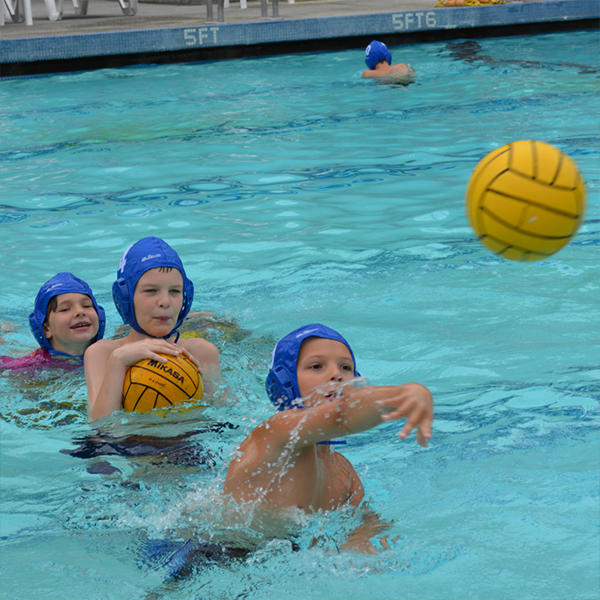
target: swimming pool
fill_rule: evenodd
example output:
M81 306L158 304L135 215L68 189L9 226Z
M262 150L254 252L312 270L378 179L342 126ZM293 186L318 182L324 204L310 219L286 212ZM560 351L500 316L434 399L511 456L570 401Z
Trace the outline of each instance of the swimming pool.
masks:
M161 235L179 251L196 288L195 309L213 312L211 338L221 349L225 382L235 391L228 406L199 411L110 416L98 430L87 425L83 377L44 373L31 380L2 375L2 591L6 598L472 598L597 598L599 590L598 311L598 32L395 47L394 58L414 65L420 78L408 88L361 81L361 51L101 71L1 82L3 194L1 228L3 354L19 354L34 346L26 324L35 291L54 272L68 269L89 281L107 313L109 336L119 324L109 292L122 251L144 235ZM361 373L378 385L417 380L431 387L436 401L434 440L429 450L397 439L397 423L352 437L343 452L359 471L373 509L392 522L393 549L375 557L337 553L336 547L358 518L349 512L305 518L296 553L288 541L274 540L242 562L204 567L184 581L165 582L165 569L147 567L139 558L146 539L246 532L245 524L224 521L217 498L228 458L251 426L272 413L262 385L274 341L299 325L318 320L340 330L353 346ZM495 257L475 241L466 221L463 198L467 178L481 156L506 142L530 138L551 142L575 158L588 184L588 211L576 239L560 253L540 263L514 264ZM146 446L150 437L166 438L161 455ZM323 547L308 549L315 534L325 537Z

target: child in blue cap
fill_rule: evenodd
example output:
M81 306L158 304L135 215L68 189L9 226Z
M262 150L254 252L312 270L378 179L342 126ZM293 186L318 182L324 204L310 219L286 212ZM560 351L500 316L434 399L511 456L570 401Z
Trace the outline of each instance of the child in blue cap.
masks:
M239 503L254 503L269 510L296 507L307 512L338 509L347 504L358 506L364 498L364 490L359 477L349 461L333 449L331 440L370 429L387 421L406 418L406 422L399 435L404 440L415 427L419 444L427 446L433 418L433 400L428 388L414 382L399 386L357 387L344 383L358 376L354 355L348 343L338 332L320 324L311 324L296 330L278 342L274 350L266 385L267 393L279 412L254 429L239 448L238 455L229 465L224 485L224 493L229 494ZM369 551L373 549L367 539L359 542L355 539L346 546Z
M162 239L155 237L146 237L132 245L122 256L113 288L113 297L118 311L124 322L130 325L130 332L126 337L116 340L103 340L88 349L86 354L85 371L88 390L88 406L90 419L94 420L108 415L122 407L123 386L127 369L143 359L150 358L164 363L167 359L159 354L176 355L183 354L190 358L202 372L205 393L214 391L214 385L219 377L219 358L217 349L213 344L201 338L190 338L179 341L178 329L191 309L194 291L193 284L188 278L178 254Z
M368 68L362 75L363 78L382 78L396 82L408 84L417 76L411 68L403 63L392 65L392 57L387 47L384 43L377 41L372 41L367 47L365 53L365 62Z
M103 337L105 326L105 314L103 308L98 305L89 285L71 273L59 273L42 285L35 299L34 309L29 318L31 330L40 347L30 355L18 358L0 357L0 367L17 371L59 366L68 370L81 366L86 349L92 344Z

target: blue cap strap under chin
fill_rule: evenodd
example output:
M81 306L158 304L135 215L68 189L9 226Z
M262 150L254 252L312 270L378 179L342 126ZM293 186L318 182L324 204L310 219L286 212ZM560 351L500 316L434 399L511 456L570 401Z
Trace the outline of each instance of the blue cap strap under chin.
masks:
M52 348L52 350L48 350L48 351L53 357L62 356L70 359L74 359L82 362L84 357L83 355L70 355L56 350Z
M34 301L34 310L29 317L30 328L34 337L40 346L53 356L59 355L65 357L82 359L82 356L74 356L55 350L44 334L43 325L46 319L47 308L50 301L54 296L70 293L78 293L86 295L90 298L97 313L99 322L98 334L93 338L92 343L103 338L106 323L105 312L103 308L99 306L93 294L91 289L87 283L67 271L56 275L42 285Z
M171 337L181 325L191 308L194 294L194 287L192 282L188 279L178 254L162 239L155 237L146 237L135 243L125 251L121 259L117 275L117 280L113 283L112 294L117 309L124 322L140 333L149 337L153 337L141 328L136 320L133 301L136 285L143 274L149 270L156 268L175 268L181 273L183 281L183 303L175 327L164 339Z

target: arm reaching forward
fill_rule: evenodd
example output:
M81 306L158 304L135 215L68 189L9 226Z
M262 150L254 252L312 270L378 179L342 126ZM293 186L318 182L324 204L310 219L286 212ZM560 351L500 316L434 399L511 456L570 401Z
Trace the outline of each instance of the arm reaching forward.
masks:
M427 446L427 440L431 438L431 426L433 419L433 400L430 391L420 384L410 383L399 386L374 386L349 390L343 389L343 396L332 398L321 390L317 390L304 399L307 408L285 410L275 415L256 428L242 447L251 439L260 447L267 460L272 460L281 452L284 447L300 449L324 441L368 430L386 421L406 418L407 420L400 434L401 439L405 439L413 429L417 427L417 440L423 446Z

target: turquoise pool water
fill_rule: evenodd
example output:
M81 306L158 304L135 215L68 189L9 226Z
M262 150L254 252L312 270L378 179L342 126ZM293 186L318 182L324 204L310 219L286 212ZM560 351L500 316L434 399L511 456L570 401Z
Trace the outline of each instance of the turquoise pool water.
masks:
M68 269L88 281L107 312L109 336L120 324L109 292L120 256L128 244L146 235L162 236L178 250L197 290L193 309L212 313L199 325L221 349L225 383L234 391L227 405L206 410L142 415L115 414L93 429L87 424L83 375L43 373L30 380L2 373L1 413L2 567L4 599L250 598L591 599L599 595L599 362L598 169L600 126L598 31L409 46L392 49L394 58L412 64L420 77L408 88L361 81L362 51L98 71L0 83L3 197L0 220L2 354L21 355L34 347L26 322L37 288L54 273ZM360 473L372 508L392 524L393 548L374 557L336 552L336 547L360 517L349 512L305 518L295 553L287 540L272 540L243 561L201 567L183 581L165 582L165 568L151 568L139 560L146 540L245 533L247 523L227 521L217 500L228 458L248 430L272 413L262 385L274 341L299 325L318 320L340 330L353 346L361 373L378 385L418 380L432 388L436 403L435 439L428 450L397 438L397 423L350 438L343 451ZM532 138L555 144L577 162L587 182L588 210L576 239L555 257L533 264L509 263L492 255L475 240L466 220L463 197L470 172L487 152L510 141ZM315 534L324 538L323 547L309 548Z

